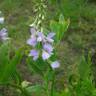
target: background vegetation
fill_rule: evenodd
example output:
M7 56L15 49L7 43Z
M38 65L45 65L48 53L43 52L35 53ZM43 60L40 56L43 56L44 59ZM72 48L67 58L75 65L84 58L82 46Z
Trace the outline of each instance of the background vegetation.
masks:
M66 88L66 85L67 87L69 82L68 80L69 76L72 76L72 80L74 80L73 75L77 76L78 64L80 64L82 55L82 53L87 54L86 51L87 50L91 50L91 55L93 55L96 51L96 1L94 0L48 0L50 1L46 2L48 9L46 21L44 23L47 28L49 28L49 21L52 20L58 20L60 13L62 13L65 17L65 19L69 18L70 20L70 24L69 28L65 34L60 46L58 46L58 49L59 57L61 61L61 68L57 71L59 71L57 77L57 86L59 86L57 90L64 88ZM4 14L6 23L5 25L8 30L9 34L9 35L13 40L13 42L16 47L20 47L27 43L26 42L26 41L30 33L29 32L29 24L32 23L36 14L34 11L35 6L34 5L40 0L0 0L0 9ZM30 81L34 83L39 82L38 76L35 76L31 77L26 70L26 66L21 64L20 67L20 71L22 72L22 76L24 79L28 79ZM77 96L96 96L96 95L87 95L86 94L90 89L86 89L85 93L80 93L82 94ZM90 81L86 82L86 78L85 81L87 84L87 85L91 86L91 85ZM64 95L64 93L63 92L61 96L71 96L69 95ZM6 91L1 94L5 94L4 96L7 96L7 94L5 93ZM72 96L76 96L74 92ZM83 90L82 88L79 90ZM10 95L12 94L8 95L8 96L12 96ZM76 87L77 86L73 87L76 88ZM6 90L6 89L7 88L3 89ZM85 95L81 95L84 94L85 94Z

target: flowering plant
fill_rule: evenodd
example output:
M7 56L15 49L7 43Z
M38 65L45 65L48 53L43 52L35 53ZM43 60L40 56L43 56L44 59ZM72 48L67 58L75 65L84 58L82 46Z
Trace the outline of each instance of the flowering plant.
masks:
M32 72L38 73L42 78L43 83L41 84L31 85L30 87L30 83L22 80L20 75L18 71L17 70L16 65L19 64L25 54L21 53L23 52L21 51L26 52L23 48L21 48L17 50L14 49L16 48L12 48L11 41L9 41L0 46L0 52L1 55L0 60L0 73L1 79L0 77L0 82L1 86L3 84L16 88L14 89L18 89L19 91L18 93L22 94L25 96L31 96L30 94L36 90L36 93L38 88L41 89L38 91L42 92L42 90L45 95L46 93L46 96L54 96L55 94L55 76L56 74L55 69L59 68L60 67L60 63L57 58L58 58L57 52L56 48L57 46L60 42L63 36L65 31L67 30L69 23L69 21L65 21L63 15L60 15L60 17L58 21L52 21L50 25L50 30L51 28L52 32L49 32L45 31L42 22L43 22L45 18L46 12L42 15L43 14L37 16L35 21L34 24L31 24L31 28L30 29L31 35L29 39L27 41L27 45L31 46L31 50L28 50L28 52L26 60L27 64L31 71ZM6 41L9 39L7 31L4 27L0 32L0 41ZM41 0L41 7L46 8L43 1L45 0ZM13 49L14 51L12 52L14 52L12 56L10 56L12 50L9 49ZM42 20L39 20L39 17L42 17ZM38 11L43 11L39 8L40 10ZM4 65L4 66L2 65L3 63ZM16 84L13 83L15 82ZM15 79L12 79L13 78Z
M53 54L54 49L53 45L54 41L54 39L53 39L55 35L56 34L52 32L50 33L46 36L45 36L43 32L36 31L36 29L35 28L31 28L31 36L29 40L28 38L27 44L31 45L31 46L34 48L30 51L29 56L32 56L34 61L36 61L39 57L43 57L42 58L44 61L49 59L54 53ZM59 63L60 62L56 61L51 64L52 65L52 69L53 68L59 67Z
M55 88L54 90L55 78L55 74L56 76L55 69L56 69L60 67L60 61L57 59L58 57L56 48L62 39L63 36L65 31L67 30L69 23L69 21L65 21L63 15L60 15L59 22L53 21L50 23L50 27L52 31L53 32L48 32L47 30L47 32L43 30L39 31L39 29L37 27L33 26L31 26L30 31L31 35L29 39L28 38L27 43L30 47L31 45L31 49L32 50L28 51L28 54L27 63L31 71L33 71L39 74L42 78L44 82L43 85L38 86L42 88L39 89L45 89L46 91L46 95L49 96L54 96L55 92L54 94Z

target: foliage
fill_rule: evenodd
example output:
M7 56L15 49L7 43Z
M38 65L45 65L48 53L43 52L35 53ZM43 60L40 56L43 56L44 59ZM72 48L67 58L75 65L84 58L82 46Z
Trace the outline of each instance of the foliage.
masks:
M17 74L16 73L16 68L17 64L19 64L21 60L22 56L21 51L20 50L16 51L14 56L12 57L10 57L10 49L11 47L9 42L2 44L0 48L0 55L1 53L0 61L0 67L1 65L0 70L0 77L1 75L0 80L0 84L3 83L8 83L10 78L17 77L13 75Z
M89 52L88 57L86 57L82 56L81 59L81 60L78 66L78 71L77 72L79 73L71 75L69 77L69 84L67 88L65 88L65 90L61 92L60 96L96 96L96 89L94 85L93 84L92 79L93 81L92 76L91 63L90 59L91 61L90 54Z
M58 22L54 21L51 21L50 26L51 30L54 32L56 32L56 40L55 38L56 42L59 41L61 41L63 37L65 32L67 31L70 21L69 20L65 20L62 14L61 14L59 18L59 21Z
M55 72L55 68L52 67L51 64L52 61L56 59L54 58L58 57L56 55L55 57L56 51L54 51L51 58L47 58L49 59L44 61L42 58L40 58L35 60L33 59L32 61L32 57L28 57L27 59L27 63L29 68L31 72L35 72L35 73L40 75L42 78L43 82L42 86L40 85L39 87L42 87L43 91L45 91L44 93L48 96L54 96L55 92L54 94L55 88L54 90L55 81L55 77L56 73ZM59 22L51 22L50 26L52 31L56 33L55 38L55 42L53 42L55 47L56 47L56 44L59 44L64 35L64 34L68 27L69 23L68 21L65 21L63 15L60 15ZM39 88L35 86L39 86L37 85L34 86L30 87L32 88L37 89ZM41 40L39 44L41 43L42 45L42 41ZM40 45L39 50L42 48ZM57 31L56 28L58 27L59 27ZM33 32L32 30L31 34ZM60 33L61 32L63 33ZM33 47L34 49L34 46Z
M0 85L5 86L11 87L17 91L18 95L19 96L28 96L32 95L37 96L86 96L96 96L96 88L94 87L93 80L93 76L91 68L92 62L91 64L90 54L88 54L88 57L80 56L76 63L79 63L78 66L76 73L72 74L74 73L69 72L70 74L65 70L68 68L64 67L65 74L66 72L68 76L68 79L67 78L63 76L65 78L61 81L63 81L64 89L63 88L58 91L56 84L58 85L56 80L61 78L56 77L56 76L59 71L52 69L53 68L49 65L53 62L52 61L58 58L62 58L63 61L61 67L62 70L65 63L66 63L68 67L70 67L69 63L73 63L75 62L71 62L75 56L73 55L76 54L77 56L78 52L73 48L77 48L79 51L87 45L89 44L88 41L95 41L95 26L93 26L95 23L96 15L95 8L96 10L95 4L91 3L90 2L89 4L90 0L50 0L44 2L44 0L12 0L1 0L0 3L0 9L5 12L6 17L6 21L9 32L9 35L12 39L11 43L10 41L6 42L3 44L0 43ZM31 17L34 16L34 18L36 14L36 22L34 22L34 26L38 26L37 27L38 30L44 32L44 35L47 35L48 31L49 30L56 33L54 40L54 49L53 53L54 53L51 57L51 58L45 61L40 58L36 61L35 61L30 57L26 56L29 53L30 47L25 45L25 41L29 34L28 33L28 29L29 23L33 21L35 19ZM42 82L39 82L35 84L31 84L31 82L25 81L23 81L23 79L20 74L18 70L18 64L22 64L22 59L26 59L23 63L27 63L28 67L28 69L33 75L37 75L40 76ZM65 53L65 55L61 57L62 56L59 57L57 53L58 45L60 48L62 42L65 35L65 31L66 33L69 26L71 20L71 26L69 27L74 29L69 30L67 38L62 45L64 49L66 43L67 43L67 47L65 51L72 50L73 54L72 53L70 57L67 57L67 53L70 55L71 51L67 52L63 52L64 50L60 50L60 53ZM19 46L17 45L22 46L24 43L24 48L17 48ZM64 79L68 80L68 83L64 84ZM41 46L37 48L41 50L42 50ZM75 31L74 28L78 28ZM14 44L16 48L14 48L13 46ZM64 59L68 58L68 61ZM73 71L77 69L72 69ZM65 18L70 18L70 21L69 19ZM94 22L94 24L90 23ZM61 72L59 75L62 74ZM30 26L33 27L33 25ZM41 9L39 8L42 7ZM59 21L58 19L59 16ZM51 18L51 23L50 21ZM0 28L2 27L1 25ZM89 39L92 38L91 40ZM1 93L0 94L2 96Z

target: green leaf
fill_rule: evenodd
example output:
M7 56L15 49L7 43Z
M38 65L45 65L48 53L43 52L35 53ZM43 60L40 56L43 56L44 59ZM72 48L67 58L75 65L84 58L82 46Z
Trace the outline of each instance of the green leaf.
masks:
M44 75L38 64L38 62L33 61L31 56L31 59L29 56L27 59L27 63L30 71L35 73L39 73L42 77ZM40 61L39 64L41 64Z
M2 62L2 68L0 68L0 83L5 83L9 81L9 79L13 77L13 75L15 75L16 69L16 65L20 63L22 56L21 50L17 50L15 53L15 54L11 59L10 56L9 51L10 45L4 44L6 45L2 45L0 49L0 51L2 55L2 59L1 64ZM5 61L4 62L4 60L5 60ZM14 76L14 77L15 77L16 76Z
M18 81L18 84L21 79L20 75L17 71L17 64L21 64L20 63L23 57L23 54L22 49L19 49L15 51L15 54L13 58L12 59L11 61L10 59L10 66L8 66L8 70L10 71L10 74L9 74L12 79L15 79L15 81Z
M80 78L82 78L84 80L90 77L90 72L92 71L90 69L91 63L89 59L88 60L87 62L84 56L82 56L81 58L80 65L79 63L78 67ZM88 56L88 58L89 58L89 57ZM90 62L90 63L89 64L89 62Z
M60 14L59 19L59 23L62 24L66 21L65 20L63 14Z
M50 23L50 27L52 31L56 33L55 43L56 42L57 43L61 41L64 35L64 34L67 30L70 23L70 20L69 19L65 21L64 17L61 13L58 23L57 21L51 21Z
M2 81L5 69L5 68L9 63L9 52L8 54L9 50L8 52L9 48L8 45L10 44L6 43L5 43L1 45L0 48L0 84L1 82ZM8 72L7 71L7 73L8 73Z

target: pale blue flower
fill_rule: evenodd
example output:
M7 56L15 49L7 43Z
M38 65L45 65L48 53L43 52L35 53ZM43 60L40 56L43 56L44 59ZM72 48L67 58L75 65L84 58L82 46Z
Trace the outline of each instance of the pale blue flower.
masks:
M58 61L54 61L54 63L53 61L51 65L52 69L60 68L58 67L60 67L60 63Z
M47 52L43 50L42 55L42 59L45 60L49 59L51 55Z
M53 38L55 35L55 33L49 33L46 38L49 43L53 43L54 42Z
M34 61L38 59L39 55L39 52L38 51L33 49L32 51L31 49L29 56L32 56Z
M31 37L31 38L27 40L27 44L31 45L31 46L35 47L37 43L37 40L35 36Z
M52 53L53 49L52 45L47 43L46 42L43 46L43 49L49 53L50 55Z
M43 32L36 31L36 29L34 28L32 28L30 29L31 33L31 37L28 41L27 39L27 44L28 44L34 47L35 49L36 45L38 45L40 41L42 43L40 43L42 47L41 48L40 50L39 50L42 55L42 59L45 60L49 59L53 53L52 53L54 48L53 47L51 43L54 41L53 38L55 34L56 33L49 33L46 37ZM39 58L39 52L36 50L31 50L29 56L33 56L33 59L36 60Z
M44 41L45 37L45 36L42 32L38 32L37 35L37 41L39 42Z
M27 44L31 45L31 46L35 47L37 43L36 30L33 26L32 28L30 28L31 35L30 39L27 40Z

